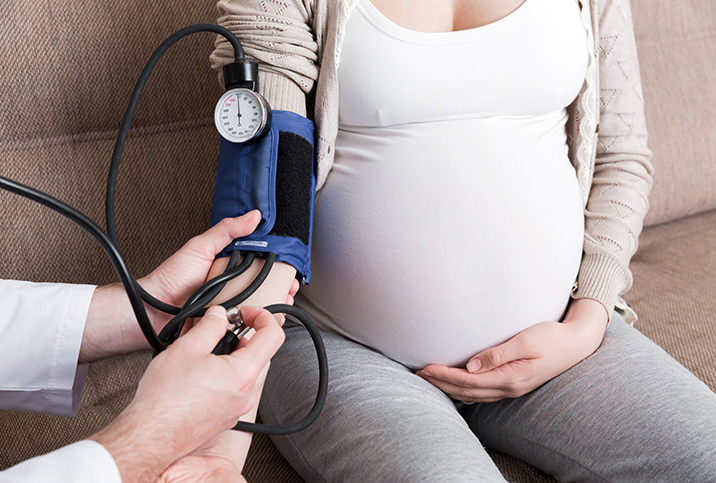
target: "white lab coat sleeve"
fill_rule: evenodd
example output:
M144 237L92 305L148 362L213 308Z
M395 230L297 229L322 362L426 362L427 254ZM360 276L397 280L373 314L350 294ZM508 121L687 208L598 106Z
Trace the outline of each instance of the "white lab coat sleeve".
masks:
M91 298L95 287L87 285L36 283L7 280L0 280L0 409L5 409L73 416L77 413L87 372L87 364L78 365L79 352L86 318Z
M0 483L44 483L48 482L61 483L122 483L120 473L110 453L99 443L87 440L83 440L52 452L23 462L4 471L0 472Z

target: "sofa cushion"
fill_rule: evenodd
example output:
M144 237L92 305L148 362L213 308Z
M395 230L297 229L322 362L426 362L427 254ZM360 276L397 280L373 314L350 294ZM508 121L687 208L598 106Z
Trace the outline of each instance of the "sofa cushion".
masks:
M708 385L712 390L716 390L716 359L713 354L716 343L716 238L716 210L674 222L645 229L640 239L640 247L631 264L634 275L634 287L624 296L640 317L634 326L657 343Z
M653 160L655 175L653 190L650 200L651 209L645 221L645 225L654 225L716 208L716 136L716 77L714 71L716 64L716 3L697 0L684 0L676 1L632 0L632 12L640 64L650 146L654 153Z
M49 452L82 439L96 432L113 420L130 401L134 395L139 378L146 368L151 356L149 350L124 356L119 356L94 363L90 365L79 414L74 418L50 415L7 411L0 412L0 440L3 449L0 453L0 470L4 469L32 457Z
M218 135L210 120L135 129L128 145L120 170L116 204L117 229L122 251L135 277L146 275L192 236L208 228L218 148ZM99 284L118 280L109 260L95 240L72 222L44 207L4 191L0 191L0 231L3 235L3 248L0 252L0 277L23 280ZM104 192L115 132L102 132L75 136L0 144L0 164L3 175L44 191L75 207L104 227Z
M146 61L163 40L180 28L198 22L215 22L217 14L214 2L189 1L179 4L166 0L147 2L119 2L56 0L42 5L19 0L3 0L0 21L0 57L2 61L2 88L0 92L0 111L3 115L0 130L1 142L42 138L47 139L82 133L112 131L118 129L133 87ZM143 97L133 126L140 127L197 119L211 119L219 88L216 73L210 68L209 55L213 49L215 33L201 33L181 40L161 59L147 86L150 93Z

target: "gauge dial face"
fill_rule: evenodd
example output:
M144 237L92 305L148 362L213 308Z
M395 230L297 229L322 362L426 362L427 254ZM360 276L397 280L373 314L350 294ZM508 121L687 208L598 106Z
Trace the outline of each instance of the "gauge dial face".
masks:
M215 124L220 134L230 142L243 143L251 140L262 134L267 122L268 112L268 107L264 100L252 90L239 88L227 91L220 99L215 110Z

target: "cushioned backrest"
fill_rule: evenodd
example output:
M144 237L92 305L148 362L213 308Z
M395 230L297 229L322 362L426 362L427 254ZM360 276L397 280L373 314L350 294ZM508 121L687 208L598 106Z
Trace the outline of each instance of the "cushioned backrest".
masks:
M153 50L169 35L179 28L198 21L215 22L217 14L213 2L116 2L59 0L42 4L12 0L3 2L3 11L0 20L0 55L2 59L2 90L0 101L3 118L0 128L0 138L3 142L17 139L58 137L63 135L110 130L118 128L134 83ZM142 101L143 107L135 120L135 127L211 117L217 77L209 67L209 55L213 47L214 33L192 35L176 44L162 60L152 76L150 84L162 88L152 90ZM207 81L207 89L196 89Z
M650 212L645 223L656 224L704 211L716 209L716 3L702 0L632 0L632 10L640 61L650 146L654 152L653 162L656 171Z
M0 174L46 191L85 212L94 220L104 220L104 189L115 136L137 78L152 52L166 37L183 26L199 22L216 22L215 2L193 1L112 2L59 0L39 3L10 0L3 2L0 29L1 90L0 97ZM117 220L123 251L137 277L147 272L190 237L208 227L212 191L219 138L212 126L214 105L221 93L215 72L210 68L209 57L216 35L203 32L176 43L155 70L140 103L120 172L117 200ZM95 242L66 220L42 208L0 190L0 277L36 280L101 283L116 278L107 259Z

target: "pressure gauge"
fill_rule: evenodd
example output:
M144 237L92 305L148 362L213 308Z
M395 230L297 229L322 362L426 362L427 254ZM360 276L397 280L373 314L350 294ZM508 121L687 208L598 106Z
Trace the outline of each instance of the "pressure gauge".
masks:
M256 92L246 88L236 88L227 91L218 101L215 111L215 124L222 137L233 143L245 143L260 137L270 128L271 120L271 109L266 100Z

